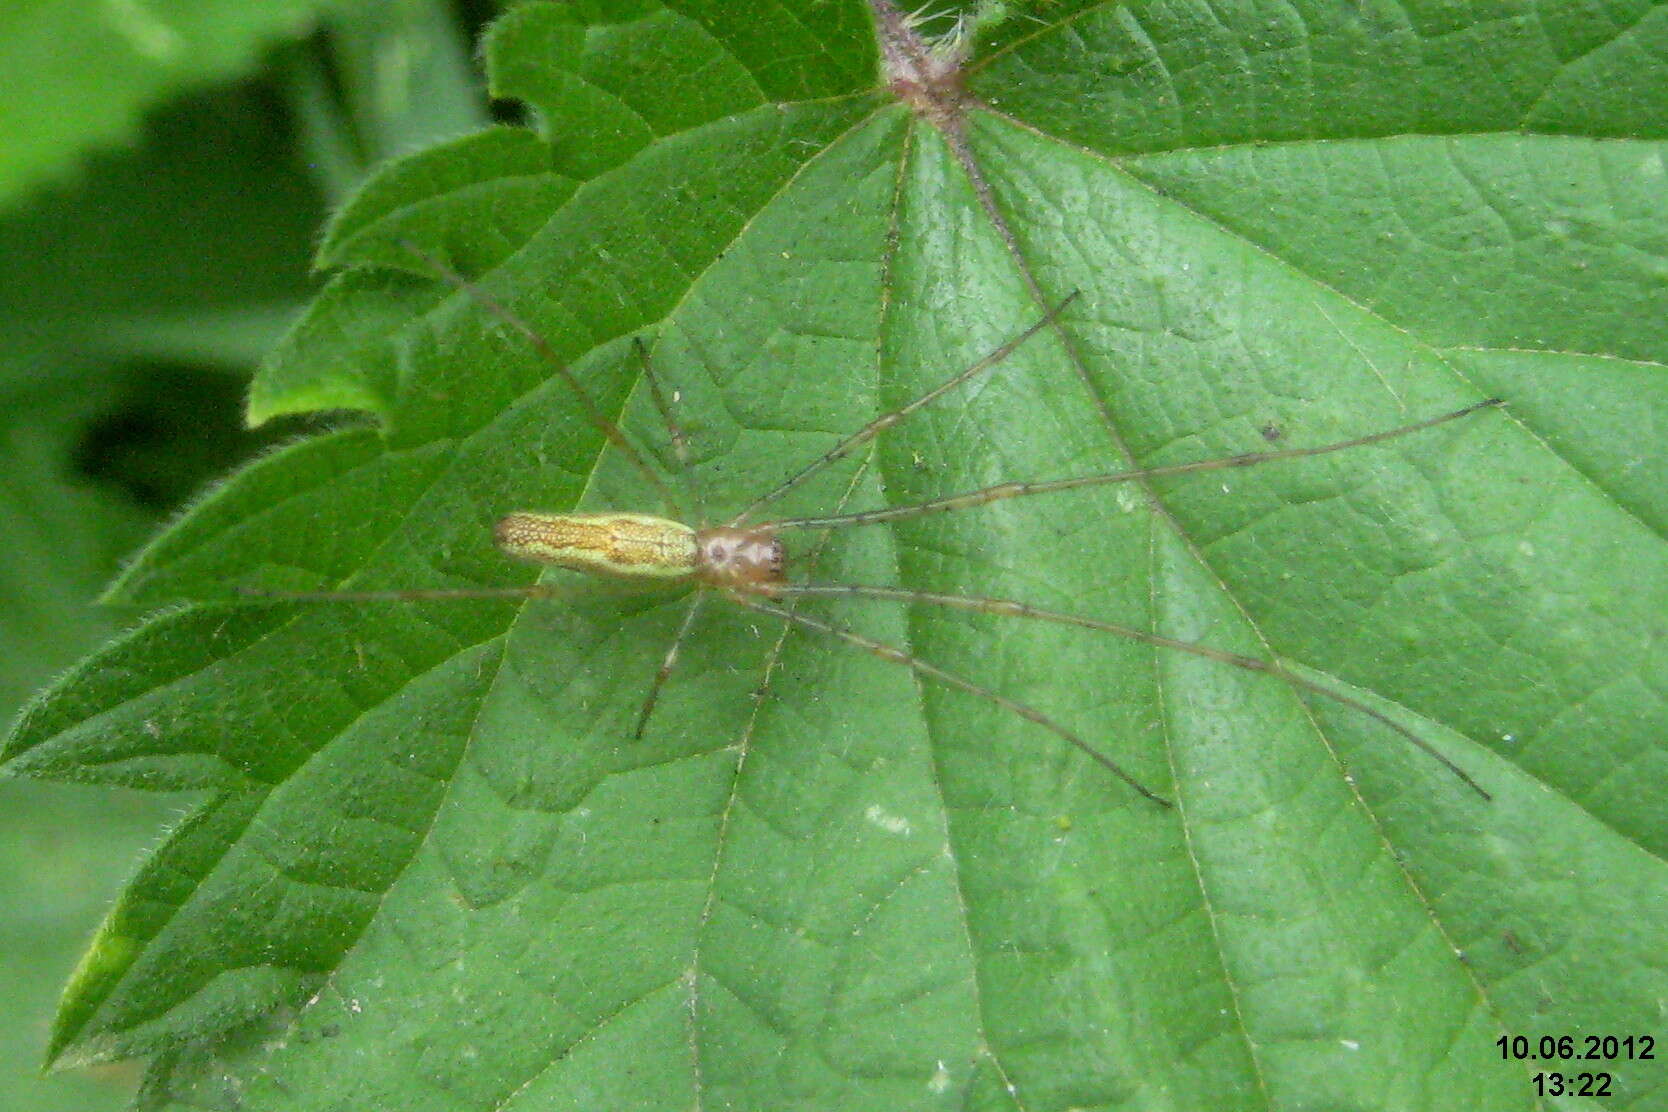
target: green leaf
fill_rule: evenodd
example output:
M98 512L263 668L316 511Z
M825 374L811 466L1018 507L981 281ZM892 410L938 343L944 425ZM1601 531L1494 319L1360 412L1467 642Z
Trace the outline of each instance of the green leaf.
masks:
M228 79L251 70L260 53L274 42L305 36L315 15L333 5L321 0L271 0L253 5L242 0L57 0L8 5L0 18L0 68L9 78L0 106L0 202L11 201L40 179L61 175L87 149L134 142L143 113L159 103L211 81Z
M8 338L0 390L37 390L55 374L106 374L115 366L144 359L248 371L280 335L308 296L307 251L323 212L322 201L301 167L293 165L286 137L275 124L270 97L247 86L185 99L149 120L142 150L101 156L90 163L83 181L41 192L31 204L0 217L0 327ZM46 368L68 362L61 373Z
M288 446L227 481L140 557L115 594L172 610L93 657L35 702L7 748L17 773L216 793L154 857L109 918L65 1000L52 1050L61 1063L153 1053L147 1108L634 1108L1533 1107L1535 1062L1502 1060L1500 1035L1654 1035L1668 927L1662 810L1668 586L1663 520L1664 215L1661 73L1665 27L1649 4L1606 8L1606 24L1483 2L1385 10L1316 4L984 6L968 72L955 73L956 44L913 43L892 8L838 3L784 11L601 2L517 7L488 38L492 91L533 104L550 161L524 137L490 131L390 168L339 215L325 251L343 270L260 376L258 413L353 405L377 422ZM920 606L824 601L802 612L895 645L1060 721L1177 805L1158 808L1043 728L882 659L715 601L701 616L642 741L628 734L682 611L676 596L595 588L561 601L236 604L236 589L427 588L528 584L492 550L491 522L510 509L660 509L654 488L602 437L555 368L495 306L531 327L660 468L676 462L630 341L643 335L688 439L690 488L721 521L876 415L906 404L1076 293L1057 326L770 509L771 516L908 504L950 491L1353 439L1500 395L1506 408L1333 455L1048 495L833 534L814 578L1010 598L1279 662L1409 728L1480 781L1489 801L1375 718L1267 675L1089 630ZM1649 1062L1608 1062L1618 1105L1664 1107ZM471 275L492 301L437 279L427 257Z
M40 1055L63 976L85 944L88 933L127 878L140 847L155 843L155 830L168 807L156 798L127 795L113 799L108 790L17 782L0 784L0 895L5 911L0 916L0 978L4 978L12 1020L0 1045L0 1100L5 1107L42 1112L111 1112L129 1106L141 1072L131 1063L102 1070L40 1076Z
M358 187L372 166L440 141L480 129L489 120L485 98L469 59L470 41L455 5L443 0L384 0L375 4L336 5L326 22L328 51L301 45L283 52L279 60L290 108L297 119L300 144L309 170L332 198L338 201Z
M16 365L14 352L0 358L6 403L0 429L0 571L0 712L9 720L32 690L109 637L115 621L88 605L98 589L155 522L118 494L74 475L74 454L90 423L116 408L126 391L116 376L65 365ZM0 982L5 985L10 1020L0 1038L0 1107L53 1112L96 1112L125 1106L139 1080L139 1070L127 1065L74 1076L40 1077L39 1062L63 976L125 878L140 847L155 841L154 831L170 804L151 798L112 798L108 791L12 782L0 785ZM72 390L53 380L62 371Z

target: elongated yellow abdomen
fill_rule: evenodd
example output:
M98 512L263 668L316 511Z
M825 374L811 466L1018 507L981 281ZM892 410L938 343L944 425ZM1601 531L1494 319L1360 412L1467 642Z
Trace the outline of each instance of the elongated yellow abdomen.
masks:
M686 525L656 516L626 513L560 514L517 512L500 519L495 528L496 543L503 552L512 557L611 577L673 581L692 578L696 572L697 554L695 531Z

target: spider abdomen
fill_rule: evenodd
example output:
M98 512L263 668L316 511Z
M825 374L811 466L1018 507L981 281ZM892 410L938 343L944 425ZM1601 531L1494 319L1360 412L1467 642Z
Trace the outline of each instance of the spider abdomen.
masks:
M698 556L695 531L682 523L651 515L627 513L561 514L518 511L498 520L493 534L498 548L511 557L608 577L670 581L692 579L697 573Z

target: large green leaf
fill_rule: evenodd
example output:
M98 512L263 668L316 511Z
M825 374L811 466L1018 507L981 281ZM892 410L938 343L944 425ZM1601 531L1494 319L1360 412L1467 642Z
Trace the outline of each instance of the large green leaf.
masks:
M378 419L288 447L236 476L155 542L115 592L136 605L187 601L91 659L38 701L10 742L11 768L38 776L215 792L149 863L107 922L68 992L53 1049L63 1063L155 1053L146 1104L182 1108L1497 1108L1534 1106L1536 1062L1502 1061L1501 1034L1655 1034L1665 938L1663 452L1649 432L1668 415L1663 143L1663 17L1647 3L1554 16L1523 4L1051 4L984 28L961 109L946 86L885 95L870 12L851 2L794 9L603 2L517 8L487 45L495 93L536 107L542 133L485 132L389 169L338 216L323 251L342 271L256 384L260 415L351 404ZM479 277L665 465L673 460L629 342L647 336L689 436L694 487L721 518L876 414L904 403L1080 291L1055 328L778 508L898 505L946 491L1362 436L1498 394L1507 410L1328 457L1031 499L835 535L817 577L1010 597L1280 661L1401 721L1484 784L1488 802L1380 722L1273 678L1087 631L885 604L807 606L1058 718L1177 803L1157 808L1051 735L998 708L802 630L787 635L760 699L751 699L779 633L760 616L709 606L642 741L626 736L681 609L665 594L593 593L568 602L233 605L233 587L421 587L529 582L491 550L490 522L510 508L658 508L653 491L587 421L566 381L496 312L435 278L407 243ZM1614 1062L1616 1103L1668 1107L1650 1062ZM930 68L952 57L892 37L891 64Z

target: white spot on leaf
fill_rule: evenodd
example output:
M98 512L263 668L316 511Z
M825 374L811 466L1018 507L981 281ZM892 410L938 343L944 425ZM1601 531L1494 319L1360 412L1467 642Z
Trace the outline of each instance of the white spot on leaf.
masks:
M901 816L891 815L877 804L872 804L865 810L865 818L872 824L889 833L897 835L909 835L913 829L907 819Z

